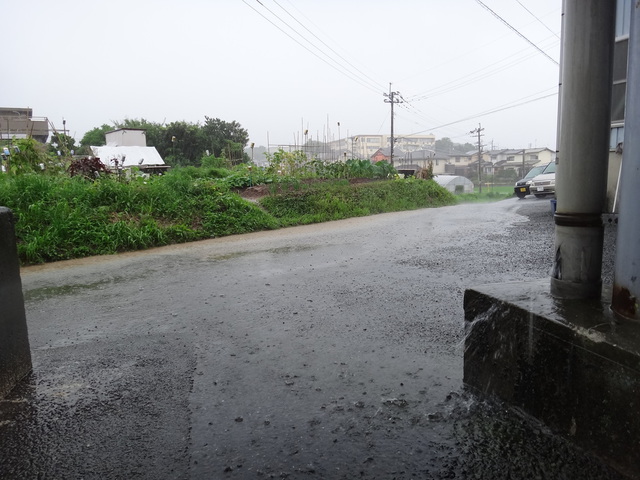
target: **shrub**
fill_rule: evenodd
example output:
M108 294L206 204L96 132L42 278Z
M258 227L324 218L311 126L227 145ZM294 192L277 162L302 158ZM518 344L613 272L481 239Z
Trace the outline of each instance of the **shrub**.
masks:
M91 157L83 157L85 158L73 159L67 170L70 176L81 176L88 179L93 180L97 179L102 174L110 174L109 170L99 158Z

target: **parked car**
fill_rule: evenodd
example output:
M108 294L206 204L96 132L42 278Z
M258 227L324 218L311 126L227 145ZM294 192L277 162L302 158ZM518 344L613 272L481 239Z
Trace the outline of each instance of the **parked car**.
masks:
M530 188L530 192L539 198L549 195L555 195L555 183L556 165L554 161L546 166L542 173L534 177L531 181Z
M548 165L543 165L534 167L526 174L524 178L515 183L514 192L518 198L523 198L531 193L530 190L530 184L532 179L536 176L542 173L542 172L546 167Z

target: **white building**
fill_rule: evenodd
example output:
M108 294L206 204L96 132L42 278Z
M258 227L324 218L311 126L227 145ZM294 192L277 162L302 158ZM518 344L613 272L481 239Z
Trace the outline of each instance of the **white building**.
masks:
M386 134L381 134L369 135L365 134L346 137L329 143L329 148L333 151L341 152L338 158L342 158L344 152L348 152L347 157L354 157L364 159L370 158L380 149L390 148L390 135ZM408 153L421 150L433 150L435 145L436 135L416 135L394 134L394 148Z
M90 147L95 157L100 159L108 168L113 169L137 167L142 171L149 173L152 172L164 171L170 168L163 160L155 147L146 146L146 130L126 128L112 131L105 134L106 142L106 146L92 146Z

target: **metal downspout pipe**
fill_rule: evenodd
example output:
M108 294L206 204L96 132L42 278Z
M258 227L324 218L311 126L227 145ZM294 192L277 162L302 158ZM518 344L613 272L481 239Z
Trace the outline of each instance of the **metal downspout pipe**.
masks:
M639 320L640 316L639 307L640 287L640 217L637 212L640 201L640 137L638 133L640 126L640 8L637 2L632 1L628 59L624 145L621 175L618 233L616 247L616 254L612 306L615 313L624 317Z
M605 204L610 127L610 114L616 1L608 0L564 0L564 13L561 74L562 92L560 100L559 156L556 176L555 255L551 278L551 294L558 298L600 298L602 289L602 254L604 230L601 216Z

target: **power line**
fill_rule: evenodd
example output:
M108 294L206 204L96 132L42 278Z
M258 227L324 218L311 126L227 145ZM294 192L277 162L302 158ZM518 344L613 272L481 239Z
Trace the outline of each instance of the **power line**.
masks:
M354 69L359 73L368 79L372 84L382 88L377 82L359 69L355 66L338 52L320 38L288 11L275 0L273 0L275 4L279 7L296 22L303 28L332 52Z
M480 0L476 0L481 6L490 12L493 16L499 20L505 25L526 41L556 65L559 65L559 63L551 57L539 47L520 32Z
M554 87L545 89L520 98L514 100L505 104L497 106L486 114L490 113L494 111L499 111L528 103L528 102L538 100L530 98L553 90L554 90L553 95L555 95L558 87L554 85ZM414 107L411 102L405 102L399 106L404 109L409 113L416 116L424 122L425 120L430 123L435 123L433 118L427 117L419 110ZM418 124L418 122L412 120L408 120L416 124ZM526 101L526 102L516 104L516 102ZM443 127L434 127L440 129ZM547 97L539 97L543 99ZM413 112L410 111L412 108Z
M491 67L501 64L518 55L523 52L517 52L517 53L483 67L473 72L468 73L464 76L460 77L418 94L409 97L409 101L417 101L422 100L447 93L474 83L477 81L490 77L519 64L527 60L532 57L534 53L529 54L522 57L514 59L513 61L493 70L487 71Z
M506 106L483 112L473 115L451 122L437 126L410 134L411 135L418 135L426 132L435 130L449 126L459 123L479 118L488 115L513 108L514 108L531 103L557 95L559 93L555 92L550 94L539 97L526 101L517 104Z
M551 29L526 7L520 0L516 0L516 2L532 16L543 26L550 32L560 40L560 36Z
M330 63L290 34L247 2L247 0L242 0L242 2L288 37L310 53L319 60L321 60L333 69L364 87L374 92L379 93L379 89L363 82L359 77L348 71L345 67L341 66L344 70L340 70L337 66ZM278 16L274 13L259 0L255 0L270 13L307 42L337 65L341 65L334 60L302 35Z

